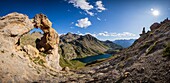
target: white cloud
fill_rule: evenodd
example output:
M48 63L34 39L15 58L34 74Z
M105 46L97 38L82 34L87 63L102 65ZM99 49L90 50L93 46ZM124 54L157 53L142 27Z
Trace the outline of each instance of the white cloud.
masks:
M76 22L79 22L75 24L76 26L82 28L86 28L90 26L91 25L92 25L88 18L87 17L83 19L81 19Z
M76 34L83 35L89 34L96 37L103 36L108 37L112 37L123 38L132 37L136 37L136 34L130 33L130 32L116 33L117 32L110 33L106 31L99 33L92 33L86 32L88 33L82 33L78 31Z
M93 33L86 33L84 34L89 34L95 37L97 37L97 35Z
M135 34L129 32L115 33L117 32L110 33L106 31L105 31L101 33L93 33L85 32L87 33L82 33L79 31L78 31L74 34L83 35L83 36L89 34L99 39L104 41L105 40L111 40L124 39L136 39L140 36L136 36ZM60 35L67 34L65 33L61 34L58 35ZM71 33L73 33L72 31Z
M95 15L93 13L88 10L92 10L94 7L92 5L91 6L89 2L86 1L88 0L69 0L69 3L72 3L74 6L75 7L79 8L85 11L86 11L86 13L92 16Z
M76 34L80 35L84 35L82 36L89 34L95 37L97 37L97 35L96 34L87 32L88 33L82 33L79 31L78 30Z
M97 37L98 36L107 36L120 37L133 37L137 35L134 34L129 32L117 33L113 32L115 33L109 33L106 31L101 33L98 33Z
M102 12L102 11L106 10L106 9L102 3L102 1L96 1L97 10L98 12Z
M90 16L94 16L94 13L86 10L86 13L90 15Z
M98 17L97 16L97 20L101 21L102 20Z

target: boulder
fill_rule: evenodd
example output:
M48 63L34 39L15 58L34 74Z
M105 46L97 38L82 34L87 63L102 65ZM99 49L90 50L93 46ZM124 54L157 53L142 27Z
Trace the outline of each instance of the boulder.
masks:
M151 31L153 31L159 28L160 26L160 24L159 23L155 23L150 26Z
M65 67L61 70L64 71L69 72L70 71L69 67Z

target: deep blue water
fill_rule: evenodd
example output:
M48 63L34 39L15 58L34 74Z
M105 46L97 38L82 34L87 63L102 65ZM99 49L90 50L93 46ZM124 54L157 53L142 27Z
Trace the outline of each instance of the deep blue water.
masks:
M101 55L90 56L83 58L78 58L74 60L78 60L84 63L88 63L101 59L108 58L113 55L110 54L99 54Z

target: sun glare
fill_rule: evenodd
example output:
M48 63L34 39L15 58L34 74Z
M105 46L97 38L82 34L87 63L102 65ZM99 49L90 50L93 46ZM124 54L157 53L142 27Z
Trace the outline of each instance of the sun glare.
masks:
M155 16L159 16L160 14L161 13L157 10L153 9L151 9L152 15Z

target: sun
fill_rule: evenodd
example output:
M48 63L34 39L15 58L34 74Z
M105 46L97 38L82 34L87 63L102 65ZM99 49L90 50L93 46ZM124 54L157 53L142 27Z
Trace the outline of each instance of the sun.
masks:
M160 14L158 10L153 10L155 11L152 11L153 16L159 16L159 14Z
M152 15L155 16L159 16L160 14L159 10L153 9L151 9Z

